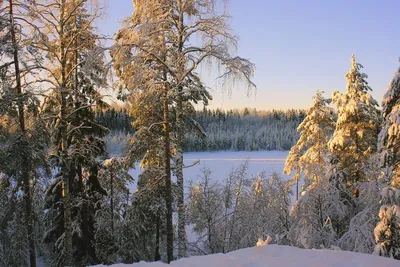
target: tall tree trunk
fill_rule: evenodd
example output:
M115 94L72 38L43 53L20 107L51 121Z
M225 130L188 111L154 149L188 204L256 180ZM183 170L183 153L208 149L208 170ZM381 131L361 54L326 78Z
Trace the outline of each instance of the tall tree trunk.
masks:
M28 159L24 156L22 160L22 174L24 190L25 206L25 212L27 228L29 251L29 257L30 267L36 267L35 239L33 229L32 208L31 189L30 185L29 170L27 169L28 163ZM16 38L14 18L13 7L13 1L9 0L9 7L11 30L11 34L13 49L14 65L15 69L16 83L16 93L18 97L18 103L19 123L21 134L24 138L26 133L25 120L24 102L23 101L21 80L19 63L18 50L18 46Z
M111 177L110 184L110 194L111 200L110 198L111 215L111 226L112 236L114 236L114 196L113 173L111 173L110 179Z
M67 122L67 112L66 110L67 106L66 99L67 95L66 88L67 84L66 79L66 65L65 42L64 30L65 10L66 0L61 0L60 13L60 48L61 70L61 83L60 94L61 98L60 119L61 147L61 170L63 177L63 193L64 215L64 248L65 266L73 266L73 259L72 226L71 211L70 188L69 170L68 147Z
M178 2L179 10L179 14L178 55L178 60L177 64L179 67L179 71L181 74L179 78L178 85L176 113L177 132L176 145L176 171L178 190L177 200L178 216L178 258L186 257L186 231L185 227L186 223L185 217L184 194L183 160L183 140L185 132L183 118L183 103L182 98L183 88L182 84L185 77L181 76L185 73L184 64L184 59L183 50L184 44L183 37L185 32L184 21L184 15L183 2L180 0Z
M156 231L156 238L155 251L154 260L156 261L160 261L161 259L159 248L160 248L160 216L161 215L157 214Z
M296 177L298 174L298 177L296 179L296 201L298 201L299 197L299 180L300 174L298 168L296 168Z
M179 86L178 94L177 98L176 115L177 126L176 163L176 171L178 190L177 200L178 216L178 258L186 257L186 231L185 227L186 223L185 217L184 196L184 188L183 165L183 137L185 132L183 122L183 114L182 99L181 95L182 91L182 86Z
M170 136L169 113L167 74L164 70L164 83L165 81L163 96L163 108L164 126L163 124L164 132L164 144L165 168L166 190L165 194L167 215L166 221L167 233L166 232L167 238L167 260L169 264L173 259L173 235L172 212L172 183L171 179L170 144Z

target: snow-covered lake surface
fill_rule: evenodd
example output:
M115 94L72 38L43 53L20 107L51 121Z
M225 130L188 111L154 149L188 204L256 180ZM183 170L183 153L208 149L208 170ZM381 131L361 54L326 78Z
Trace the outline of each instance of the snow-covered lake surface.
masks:
M396 260L377 256L352 252L325 250L309 250L286 246L270 245L260 247L254 247L231 252L227 254L216 254L204 256L197 256L174 261L169 265L159 262L148 263L142 262L134 264L119 264L113 265L110 267L164 267L168 266L175 267L263 267L347 267L400 267L400 262ZM96 267L103 267L102 264Z
M196 182L201 174L202 167L212 170L211 179L215 181L222 182L226 179L231 171L241 165L248 159L248 172L249 176L258 174L264 171L268 174L272 172L277 172L287 179L290 178L286 175L282 174L286 158L288 154L288 151L238 151L240 152L232 151L221 151L217 152L192 152L184 154L184 163L187 167L199 160L200 162L194 166L184 169L185 187L189 186L190 181ZM138 176L142 171L138 168L130 170L130 174L134 177L136 182ZM137 187L135 182L131 187L132 192Z

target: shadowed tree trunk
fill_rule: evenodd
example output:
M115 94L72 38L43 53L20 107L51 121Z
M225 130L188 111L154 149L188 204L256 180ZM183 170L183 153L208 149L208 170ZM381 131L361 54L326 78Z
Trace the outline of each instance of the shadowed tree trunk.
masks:
M29 261L31 267L36 267L35 239L33 230L32 207L31 190L28 166L28 160L25 155L22 161L22 174L24 191L25 205L25 213L28 238L29 252ZM18 102L19 124L21 134L24 138L26 137L25 116L22 89L20 69L19 65L18 48L17 40L15 30L13 7L14 4L12 0L9 0L9 8L11 31L11 36L13 48L13 52L16 81L16 93L18 97Z
M171 175L171 171L170 140L170 134L169 113L168 88L166 71L164 71L164 84L163 101L164 133L164 144L165 146L164 151L165 161L165 165L166 193L165 191L166 197L166 204L167 216L166 220L167 234L167 260L169 264L173 259L173 236L172 213L172 188Z

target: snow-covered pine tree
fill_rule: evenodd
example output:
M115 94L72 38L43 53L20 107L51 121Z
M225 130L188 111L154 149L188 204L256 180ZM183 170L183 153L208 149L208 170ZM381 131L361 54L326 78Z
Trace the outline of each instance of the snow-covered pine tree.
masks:
M357 183L368 180L365 174L368 161L372 154L376 152L376 147L380 122L378 108L377 110L378 102L367 92L372 90L366 81L367 75L360 72L362 65L356 62L354 54L351 58L351 67L349 72L345 75L347 82L346 90L344 93L334 92L332 99L337 108L337 117L336 128L332 137L328 144L330 152L338 159L338 171L344 171L348 174L347 181L347 185L356 197L357 194Z
M165 254L165 238L168 228L165 228L165 221L167 214L167 210L165 197L168 192L166 192L165 171L165 128L162 120L164 116L163 97L163 92L153 88L147 88L148 90L133 94L128 97L130 105L130 115L135 118L133 125L136 131L134 136L129 140L128 149L126 160L129 166L135 166L138 161L140 168L145 169L138 179L138 190L133 193L133 203L127 214L128 230L135 237L134 240L124 240L120 253L124 261L132 260L137 261L144 260L149 261L168 260L168 250ZM172 152L173 142L168 152L169 154Z
M400 259L400 156L398 152L400 148L400 67L389 84L388 89L384 97L382 105L383 109L383 126L379 136L378 147L382 156L384 174L384 178L382 182L381 202L382 206L379 213L380 220L375 229L375 239L377 243L375 249L375 253L384 256Z
M134 136L129 140L127 156L125 158L127 165L135 167L139 160L139 166L144 170L138 179L138 186L132 197L132 204L126 208L125 216L121 226L123 232L119 242L118 256L126 263L143 260L150 261L157 261L161 259L166 260L165 246L166 226L165 222L166 214L165 188L164 145L164 138L163 134L164 128L160 121L163 117L162 92L150 90L142 93L139 93L129 96L130 108L129 112L134 117L133 126L136 130ZM128 231L129 236L125 235Z
M178 196L178 251L179 257L185 257L185 223L183 193L183 142L184 134L187 130L185 123L187 114L185 112L189 102L195 102L200 101L207 102L210 97L201 82L196 76L195 72L200 65L207 63L217 63L223 71L220 76L226 80L235 81L242 78L249 87L255 86L250 79L253 73L253 65L246 59L232 56L230 47L236 46L237 38L232 34L228 24L226 12L220 15L216 12L219 1L214 0L210 1L197 0L193 1L184 1L180 0L166 1L153 0L151 1L135 1L135 14L132 19L141 17L140 26L144 31L139 32L137 26L135 35L130 34L125 43L138 50L148 58L161 65L170 82L171 97L170 104L174 104L176 115L175 135L176 141L175 171L180 189ZM162 42L169 48L164 56L158 55L160 48L155 52L148 47L149 42L143 44L143 40L148 40L158 36L161 30L163 38ZM148 30L156 24L159 30ZM201 42L197 42L195 35L199 35ZM144 21L151 22L142 27ZM152 46L157 47L154 42Z
M65 265L96 263L95 253L91 244L94 237L93 224L95 208L89 207L97 197L93 195L95 191L105 193L98 183L97 174L98 168L95 158L104 152L104 143L101 139L105 133L105 129L94 122L93 106L103 104L97 90L104 80L104 71L101 58L97 50L93 24L99 16L98 6L85 0L81 1L52 0L45 3L39 2L32 3L31 8L38 26L35 30L34 44L46 57L39 68L45 73L33 77L37 83L47 83L52 91L45 100L44 111L49 126L52 130L53 143L52 163L61 170L50 187L55 190L47 190L47 206L55 211L49 212L49 216L54 215L60 220L49 220L60 228L52 227L46 236L46 240L51 240L57 244L56 249L57 255L55 259L56 264ZM61 199L62 203L51 203ZM87 176L82 172L86 168Z
M24 220L20 222L26 229L25 236L29 253L29 266L36 267L36 248L35 243L32 193L33 189L32 182L40 176L38 169L46 165L45 149L48 135L39 114L40 103L37 96L38 91L27 77L34 74L41 56L30 42L31 36L29 31L23 31L22 28L34 28L30 21L30 13L28 3L22 0L9 0L6 6L0 8L0 53L2 60L0 67L0 85L1 89L0 102L0 114L2 122L2 129L5 141L0 153L2 164L0 171L5 175L4 179L13 180L9 185L15 184L15 189L8 192L15 193L21 189L24 193L23 201L17 201L13 207L24 210L23 214ZM10 201L17 197L8 194ZM17 263L9 262L10 265L20 265Z
M161 113L153 114L156 121L154 125L157 128L162 127L162 143L164 157L162 165L165 171L165 184L166 188L165 201L167 213L166 219L167 229L167 262L173 261L173 240L172 203L171 160L171 141L172 137L171 130L171 80L168 71L168 67L165 63L168 56L168 40L167 31L171 26L163 17L168 15L169 11L166 1L160 1L152 0L150 1L134 1L134 6L135 10L127 24L119 30L115 37L115 42L114 49L110 52L113 59L113 66L120 81L120 89L126 89L129 93L127 100L134 103L134 98L148 94L152 97L156 97L157 102L151 102L143 103L143 105L159 105L162 109ZM145 125L149 128L154 128L150 125ZM146 64L146 68L142 67Z

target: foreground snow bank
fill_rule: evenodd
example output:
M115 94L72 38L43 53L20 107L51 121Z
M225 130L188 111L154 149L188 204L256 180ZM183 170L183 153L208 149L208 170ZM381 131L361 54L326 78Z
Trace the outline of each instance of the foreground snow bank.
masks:
M304 267L329 267L333 266L338 267L400 267L400 261L395 260L382 257L364 254L349 252L326 250L306 250L287 246L269 245L267 246L253 247L232 252L228 254L218 254L203 256L197 256L178 260L171 263L170 266L175 267ZM146 263L142 262L130 265L122 264L111 265L114 267L165 267L169 265L158 262L154 263ZM101 267L101 265L96 266Z

